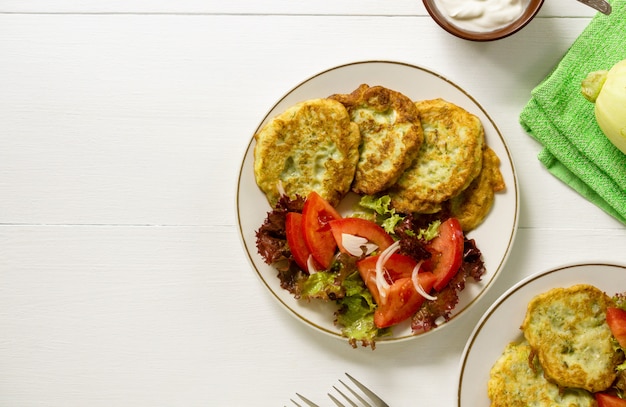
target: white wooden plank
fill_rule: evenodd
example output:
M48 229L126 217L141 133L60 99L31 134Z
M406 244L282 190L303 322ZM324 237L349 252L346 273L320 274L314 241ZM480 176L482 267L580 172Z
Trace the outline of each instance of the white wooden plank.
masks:
M255 14L266 15L270 14L283 15L358 15L399 16L426 16L427 12L421 0L392 0L383 2L376 0L348 0L339 2L331 0L308 1L280 0L265 1L249 0L212 1L192 0L182 0L174 2L163 0L158 1L148 0L117 0L96 2L87 0L5 0L0 3L0 12L21 13L67 13L96 14L108 13L180 14L222 14L245 15ZM573 0L555 0L545 2L540 13L542 17L564 16L575 17L588 17L594 15L595 11Z
M0 329L3 333L0 349L0 404L13 406L44 405L52 406L107 405L162 406L183 404L191 406L209 405L218 389L213 370L227 361L215 346L223 343L229 329L225 324L231 314L226 307L243 316L245 301L234 301L232 294L246 285L254 289L255 277L245 266L237 246L217 246L221 241L234 238L232 228L88 227L4 227L0 228L2 284L0 290ZM248 297L255 290L246 290Z
M537 144L520 129L517 118L533 87L551 70L589 20L583 19L538 20L517 35L496 43L469 43L432 28L433 23L426 18L374 18L379 34L372 37L362 17L265 17L233 16L1 15L0 54L7 56L0 68L0 82L4 93L0 101L1 140L0 163L0 222L12 224L156 224L179 225L234 224L234 193L240 160L256 126L274 102L297 83L329 67L356 60L385 59L404 61L436 70L466 89L488 110L510 144L515 161L524 162L519 174L524 210L532 212L534 217L521 216L521 226L549 225L560 228L563 219L581 227L601 226L613 228L619 225L556 181L536 163ZM243 24L252 33L244 52L237 32ZM352 46L346 49L331 45L339 31ZM554 38L549 50L539 46L548 34ZM415 45L399 42L396 38L415 38ZM553 196L554 190L560 193L552 200L535 198ZM171 33L156 40L161 31ZM429 44L427 53L420 42ZM578 203L563 206L562 201ZM269 23L274 30L263 30Z
M528 275L562 265L590 261L624 263L624 255L614 248L626 244L626 230L574 230L520 229L511 258L492 289L466 320L451 326L448 334L379 348L351 350L346 343L320 334L289 316L268 293L242 256L234 227L42 226L2 226L0 230L2 283L0 287L0 361L0 401L1 405L64 407L131 405L139 407L170 406L247 405L252 398L258 406L283 405L296 390L320 401L344 371L361 372L365 381L379 387L392 405L402 405L409 393L396 387L410 385L425 405L454 406L455 392L441 392L442 386L453 388L458 357L474 324L487 307L508 287ZM306 368L306 363L315 363L315 369ZM373 368L362 369L365 362ZM247 391L241 391L241 379Z

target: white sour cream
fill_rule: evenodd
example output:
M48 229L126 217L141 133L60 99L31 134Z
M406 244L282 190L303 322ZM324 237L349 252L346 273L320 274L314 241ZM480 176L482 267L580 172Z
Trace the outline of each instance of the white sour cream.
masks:
M457 27L467 30L479 32L493 31L500 28L517 19L523 12L526 5L526 0L437 0L438 7L443 14L447 16L448 20Z

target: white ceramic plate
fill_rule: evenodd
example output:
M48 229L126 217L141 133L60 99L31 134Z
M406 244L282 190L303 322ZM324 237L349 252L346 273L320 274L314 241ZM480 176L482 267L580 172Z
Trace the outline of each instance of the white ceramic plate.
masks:
M508 343L523 339L523 334L519 328L524 318L529 301L535 296L553 288L570 286L582 283L591 284L606 292L610 296L626 290L626 266L602 264L578 264L554 269L531 276L523 280L505 292L487 311L481 319L469 339L462 356L458 384L458 407L490 407L490 401L487 395L487 385L491 367L499 357Z
M297 102L313 98L325 97L337 93L349 93L363 83L385 86L402 93L415 100L443 98L464 108L479 117L483 124L487 143L501 159L501 169L507 188L505 192L497 194L492 211L482 225L468 236L475 239L484 256L486 272L480 283L469 282L461 294L459 303L453 312L453 320L421 336L439 331L459 316L487 291L502 268L508 255L517 229L519 200L518 184L510 153L501 134L485 110L464 90L449 80L427 69L403 63L383 61L369 61L348 64L329 69L314 76L297 85L276 103L267 113L255 131L259 130L266 122ZM236 203L240 234L249 259L261 280L276 299L294 316L303 322L321 331L341 338L340 330L333 325L335 305L316 302L297 301L285 290L280 288L279 281L273 268L265 264L257 252L255 233L271 209L265 197L255 183L253 168L254 141L253 136L244 156L239 175ZM401 340L413 337L408 323L394 327L392 336L381 339L377 343Z

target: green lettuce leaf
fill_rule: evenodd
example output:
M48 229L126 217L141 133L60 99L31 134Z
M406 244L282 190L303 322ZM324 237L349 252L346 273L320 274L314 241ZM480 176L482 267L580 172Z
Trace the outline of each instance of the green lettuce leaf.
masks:
M352 346L356 346L356 342L361 342L364 346L373 345L375 340L381 333L374 323L374 313L376 306L371 294L356 271L344 280L345 296L337 301L340 307L336 314L336 323L342 327L342 333L349 339Z
M306 280L301 283L300 289L301 299L314 299L333 300L338 306L335 316L335 323L341 330L343 335L348 338L351 345L356 348L358 342L365 346L375 346L375 340L382 335L386 334L389 330L379 330L374 323L374 313L376 305L371 294L362 280L356 268L354 260L347 262L340 261L336 268L340 270L318 272L310 275Z
M341 285L336 283L337 278L337 274L333 272L318 272L310 275L301 285L301 289L300 293L302 298L307 299L312 299L316 298L325 300L343 297L345 290Z
M388 233L393 233L396 225L402 221L403 217L395 212L395 209L390 208L391 199L388 195L380 196L380 197L365 195L360 200L358 205L359 205L361 212L360 216L372 218Z
M441 223L440 219L435 221L431 222L426 229L420 229L419 233L418 233L417 237L426 240L424 241L429 241L433 239L438 236Z

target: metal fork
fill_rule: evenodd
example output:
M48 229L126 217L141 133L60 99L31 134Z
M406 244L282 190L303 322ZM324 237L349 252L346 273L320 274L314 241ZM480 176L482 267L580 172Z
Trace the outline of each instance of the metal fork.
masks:
M366 401L364 397L340 380L338 381L354 396L353 400L335 386L332 387L353 407L360 407L354 400L358 400L365 407L389 407L389 405L385 402L372 391L370 390L364 385L347 373L344 374L370 399L370 402ZM347 407L343 404L335 397L332 394L328 393L328 395L333 402L339 407Z
M353 400L347 395L335 386L332 387L353 407L359 407L360 405L355 403L354 399L358 400L363 407L390 407L389 405L364 385L347 373L344 374L371 400L367 402L363 395L360 394L347 385L342 380L338 380L349 392L354 398ZM305 406L312 407L321 407L310 400L298 393L295 393ZM329 392L328 395L337 407L348 407L331 394ZM305 407L292 399L289 400L297 407Z

